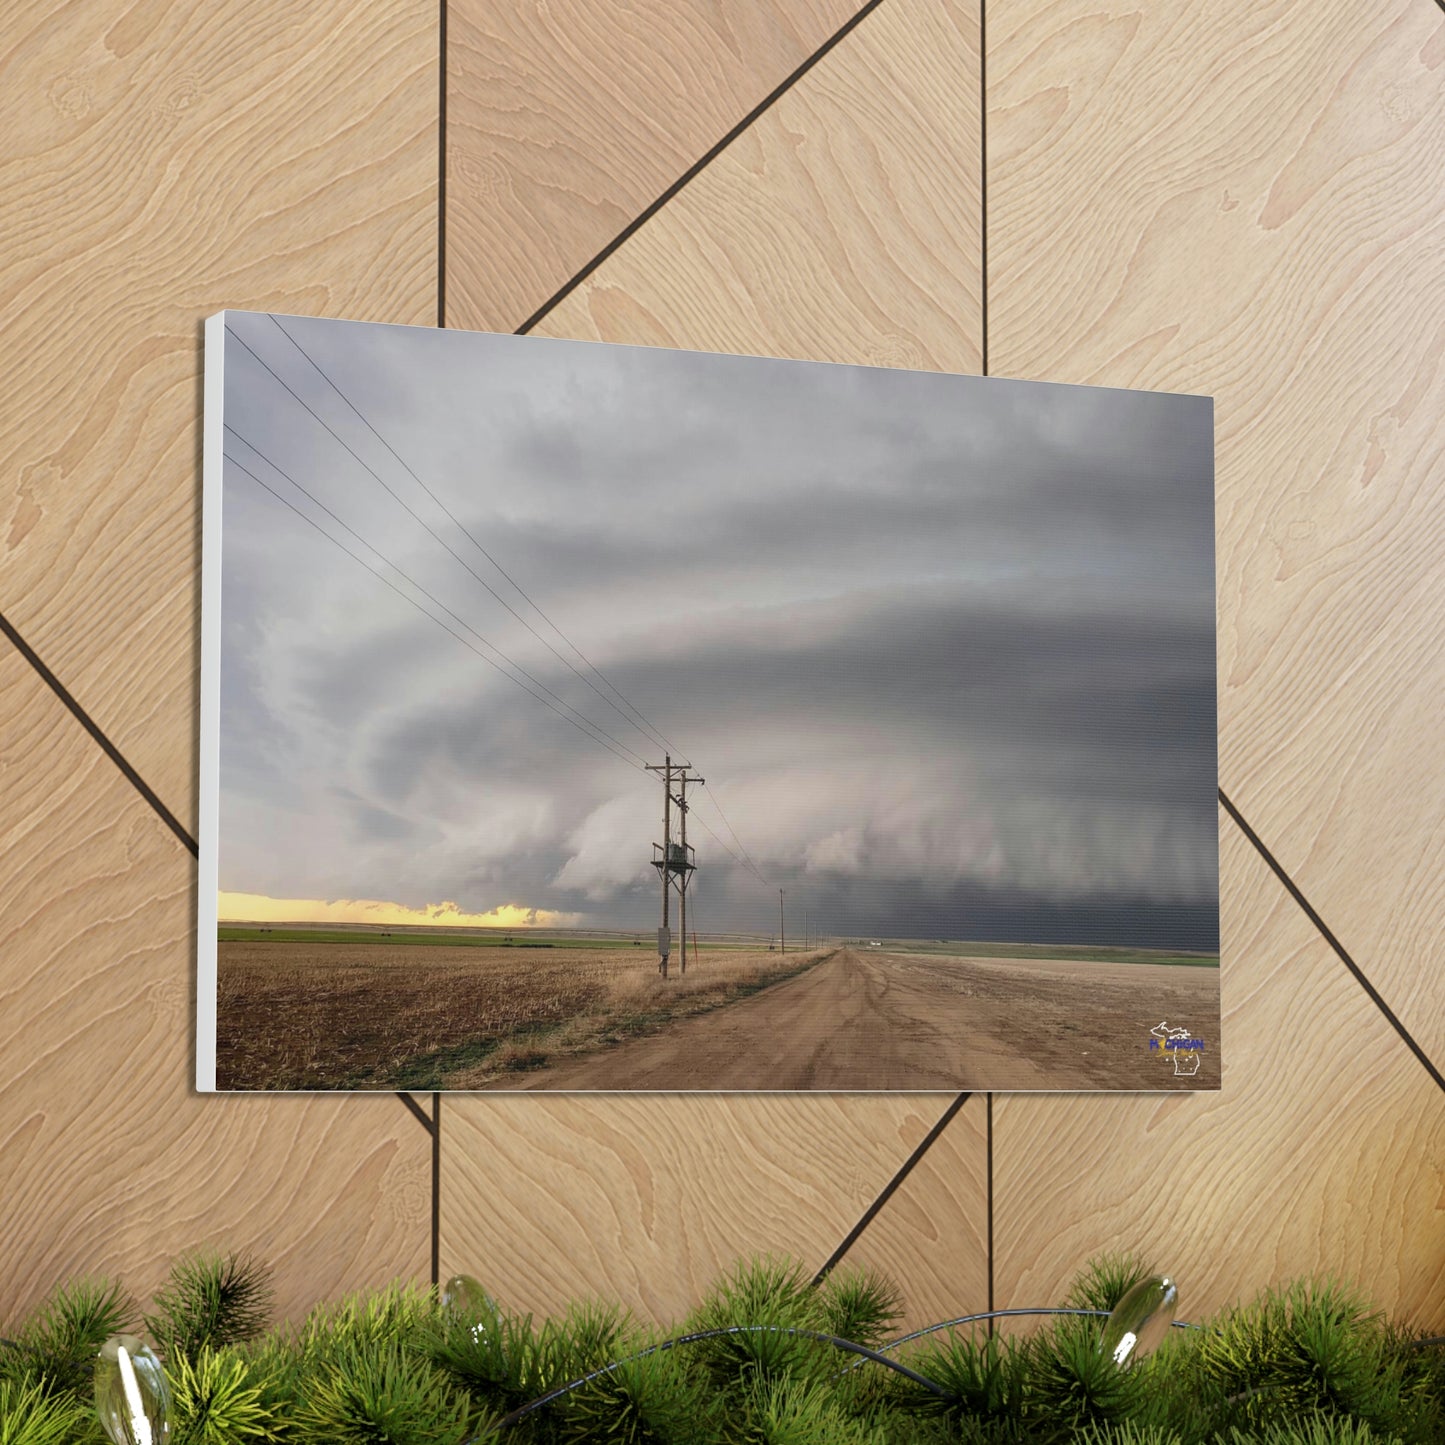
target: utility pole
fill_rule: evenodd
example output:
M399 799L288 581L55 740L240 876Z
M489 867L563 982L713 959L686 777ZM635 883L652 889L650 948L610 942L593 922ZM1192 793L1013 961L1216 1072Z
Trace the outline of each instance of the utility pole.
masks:
M784 955L786 951L785 919L784 910L784 888L779 888L780 906L780 950Z
M689 783L703 784L704 778L689 775L687 763L673 764L669 753L662 765L645 765L647 770L660 773L664 784L663 843L654 845L653 866L658 869L662 887L662 924L658 935L659 973L667 979L670 949L669 908L669 891L675 888L679 897L679 921L681 933L681 972L685 973L687 958L686 888L695 866L686 838L687 811L686 789ZM672 841L672 805L677 804L681 821L681 841L676 844Z
M681 935L680 966L681 974L685 976L687 964L686 886L690 876L690 870L682 873L679 889L679 918ZM680 784L678 800L680 815L680 839L683 858L685 862L690 863L687 841L687 822L686 785L688 780L684 769Z

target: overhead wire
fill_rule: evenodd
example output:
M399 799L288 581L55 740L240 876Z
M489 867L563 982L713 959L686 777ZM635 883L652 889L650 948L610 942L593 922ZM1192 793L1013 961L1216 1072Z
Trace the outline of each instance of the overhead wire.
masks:
M759 882L771 889L773 886L770 881L754 868L750 869L748 865L705 820L690 809L689 816L711 836L738 865L746 871L751 871Z
M733 838L746 861L746 865L761 882L772 886L754 862L723 810L719 801L709 785L704 781L703 789L717 811L720 818Z
M224 458L349 556L425 616L530 695L629 766L646 772L641 756L572 707L486 639L447 606L395 564L230 425L225 428L298 491L366 547L408 583L501 658L500 664L410 597L379 571L262 479L228 451ZM506 669L522 674L525 683Z
M228 334L445 550L544 647L631 726L670 751L681 751L606 678L442 501L275 315L266 313L281 333L435 504L557 636L618 699L615 703L544 637L429 524L380 475L251 345L229 327ZM431 594L228 424L227 428L263 461L383 562L545 694L541 697L404 593L379 572L231 456L227 459L439 626L550 709L630 765L646 771L646 764L635 750L585 716L477 632L469 623ZM774 886L756 865L710 787L703 788L737 847L737 852L699 815L697 821L737 864L770 890Z
M233 331L227 331L314 420L337 441L428 534L435 540L492 596L561 663L613 707L614 711L620 711L551 644L477 572L460 555L436 530L427 523L335 429L310 406L280 374L243 339Z
M610 706L652 741L670 751L679 751L585 655L461 521L305 348L274 314L267 313L272 322L308 363L452 523L562 641L604 685L618 701L613 701L574 666L553 649L555 655ZM492 592L524 626L529 625L499 595ZM544 638L529 627L535 637L550 647Z

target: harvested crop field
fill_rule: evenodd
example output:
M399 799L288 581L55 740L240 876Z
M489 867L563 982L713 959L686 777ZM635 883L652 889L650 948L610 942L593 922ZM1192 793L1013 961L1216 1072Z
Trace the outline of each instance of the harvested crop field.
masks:
M386 942L222 941L218 946L217 1087L229 1090L355 1089L414 1090L517 1087L529 1071L654 1032L669 1023L741 999L812 966L827 955L705 948L684 976L662 980L651 950L558 947L549 949L424 945Z
M510 1086L530 1089L626 1089L664 1091L702 1089L1031 1091L1217 1089L1220 1085L1218 968L1078 959L932 955L842 947L805 974L721 1010L680 1022L664 1031L526 1074Z

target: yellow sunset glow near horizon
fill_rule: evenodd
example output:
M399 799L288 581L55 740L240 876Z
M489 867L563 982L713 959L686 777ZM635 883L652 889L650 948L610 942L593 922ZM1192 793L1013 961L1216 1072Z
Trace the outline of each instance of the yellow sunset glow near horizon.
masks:
M581 915L530 908L508 903L481 913L465 912L452 900L415 908L388 901L356 899L279 899L259 894L218 891L218 921L230 923L333 923L449 927L497 928L570 927L581 922Z

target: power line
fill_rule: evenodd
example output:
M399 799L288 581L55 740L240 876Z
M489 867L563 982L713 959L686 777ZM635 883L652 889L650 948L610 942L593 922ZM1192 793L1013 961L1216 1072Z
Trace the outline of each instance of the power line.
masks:
M695 821L707 831L710 835L738 865L746 871L751 871L756 878L765 886L771 888L772 884L754 868L750 869L748 864L743 861L701 816L694 815Z
M505 661L505 667L487 655L400 589L386 577L259 477L230 453L224 453L225 460L236 467L412 606L534 698L629 766L646 771L639 756L568 704L484 638L448 607L398 567L242 436L227 424L227 429L286 480L420 592ZM506 670L512 668L542 691L537 692Z
M622 704L621 708L599 689L573 665L552 649L555 655L562 661L583 681L631 725L635 726L653 741L671 751L680 751L610 682L537 604L520 584L482 544L426 483L377 429L334 380L284 326L274 314L267 313L269 317L291 344L326 383L387 450L412 479L431 499L434 503L481 554L513 588L559 638L581 659L584 664L608 689ZM546 646L551 646L534 629L497 594L493 591L493 595L520 621ZM627 709L626 713L622 711L622 707ZM626 714L631 712L631 718ZM253 350L252 355L257 356ZM353 450L352 455L357 456Z
M501 659L500 663L491 657L483 656L485 660L540 701L558 711L569 721L587 731L605 744L611 744L628 756L623 759L634 766L643 766L643 759L634 750L591 720L478 632L472 625L419 583L341 518L323 502L286 472L276 463L227 422L225 428L273 470L359 542L389 568L454 620L477 640L484 647ZM237 459L227 455L227 459L285 503L282 497L258 478ZM312 519L292 506L292 510L316 527L329 540L334 542L350 555L355 556L348 548L327 533ZM541 697L512 676L507 667L519 674L546 696ZM406 598L426 616L446 627L439 619L435 618L411 598ZM386 583L386 578L380 576L361 558L355 558ZM394 591L399 591L388 581Z
M233 329L227 331L278 384L437 542L540 643L628 724L669 749L675 746L602 674L432 490L276 316L267 313L277 328L422 490L541 619L627 709L626 713L565 657L463 559L297 391ZM232 457L232 463L429 618L535 698L629 764L646 770L639 753L585 716L480 635L467 622L419 584L228 424L226 428L280 475L407 582L545 694L540 696L397 588L390 581ZM704 789L739 851L735 852L700 816L697 821L731 858L765 887L772 887L747 850L710 787Z
M718 812L720 818L737 844L753 873L762 882L766 884L770 881L763 875L751 858L741 840L724 813L718 800L706 782L703 786L705 792Z
M594 691L599 691L564 657L458 554L455 549L388 485L384 479L243 339L234 332L228 332L315 421L335 439L432 538L443 546L466 571L565 666ZM604 700L617 711L616 706L603 696Z

